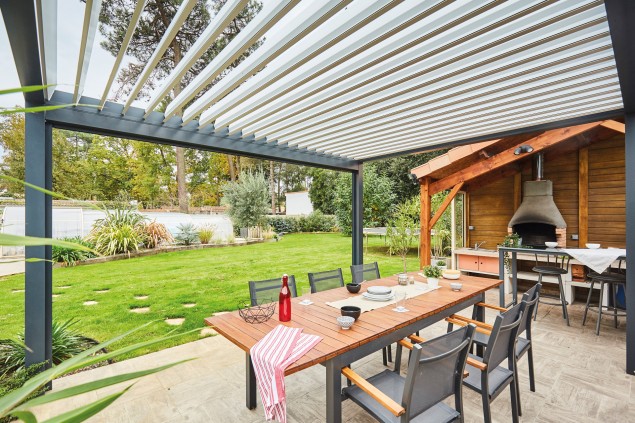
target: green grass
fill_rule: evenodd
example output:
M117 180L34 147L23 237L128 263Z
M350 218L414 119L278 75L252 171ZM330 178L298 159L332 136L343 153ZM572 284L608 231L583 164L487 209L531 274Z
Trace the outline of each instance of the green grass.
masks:
M175 330L182 332L204 326L203 319L219 311L235 310L239 302L249 299L248 281L278 277L284 273L295 274L299 292L302 286L308 286L307 272L322 271L342 267L346 282L350 281L351 238L335 234L291 234L283 237L280 242L271 242L239 247L229 247L184 251L83 266L53 269L53 293L60 296L53 299L53 317L63 322L71 318L79 320L75 327L84 335L102 341L153 320L160 320L130 342L148 339L166 334L176 328L163 323L164 318L185 317L185 323ZM16 275L0 279L0 338L13 338L24 324L24 294L12 291L24 289L24 275ZM390 275L402 270L401 258L389 257L383 239L370 236L364 262L378 261L382 275ZM145 353L196 339L200 336L194 333L140 352ZM408 261L409 270L418 269L415 246ZM150 312L143 314L129 313L132 307L150 307ZM149 295L146 300L135 300L135 295ZM98 305L84 306L84 301L97 301ZM194 308L184 308L183 303L197 303ZM108 289L104 294L95 292Z

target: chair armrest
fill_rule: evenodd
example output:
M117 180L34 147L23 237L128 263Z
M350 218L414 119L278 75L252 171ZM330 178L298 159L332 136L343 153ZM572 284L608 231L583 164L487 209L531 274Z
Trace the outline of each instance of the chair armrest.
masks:
M462 320L459 320L452 317L451 317L444 319L449 323L454 324L463 327L468 325L469 323ZM475 330L480 333L482 333L486 335L491 335L491 330L487 329L477 326Z
M501 312L505 312L509 310L506 308L481 302L480 302L475 305L477 306L483 307L487 308Z
M413 350L414 347L412 343L405 340L402 340L398 341L398 344L410 350Z
M482 371L486 371L487 369L487 364L484 363L474 359L475 358L469 357L468 357L466 363Z
M412 334L414 335L409 335L408 338L412 341L416 343L422 343L427 341L423 338L419 336Z
M467 323L471 323L478 327L489 330L490 332L493 328L493 326L489 324L475 320L462 316L458 315L454 314L456 315L449 316L454 319L463 321Z
M345 377L356 385L374 399L381 405L388 410L395 416L399 417L405 413L405 408L403 407L387 395L381 391L365 379L348 367L343 367L341 372Z

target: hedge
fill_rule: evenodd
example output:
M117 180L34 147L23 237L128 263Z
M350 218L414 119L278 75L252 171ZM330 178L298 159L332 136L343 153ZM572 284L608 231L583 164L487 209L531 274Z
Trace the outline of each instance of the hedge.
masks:
M277 233L310 232L334 232L339 230L335 216L327 215L317 211L305 216L267 216L266 220L266 224L272 228Z

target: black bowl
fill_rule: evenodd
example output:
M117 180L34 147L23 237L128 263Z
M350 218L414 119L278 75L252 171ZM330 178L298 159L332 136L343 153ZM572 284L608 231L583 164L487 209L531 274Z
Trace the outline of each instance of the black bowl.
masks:
M359 307L353 306L342 306L341 309L341 315L344 316L348 316L352 317L356 320L358 319L361 313L361 309Z
M351 293L357 293L360 291L361 287L361 285L359 284L347 283L346 286L347 290Z

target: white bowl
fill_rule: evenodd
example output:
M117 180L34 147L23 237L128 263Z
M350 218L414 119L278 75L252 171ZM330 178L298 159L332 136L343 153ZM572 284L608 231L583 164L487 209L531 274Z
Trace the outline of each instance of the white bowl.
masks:
M558 245L558 243L556 242L545 242L545 245L549 248L556 248Z
M600 248L600 244L596 243L587 243L585 244L588 249L596 249Z
M450 283L450 286L453 291L460 291L462 287L462 283L457 282L454 282Z
M340 316L336 318L339 325L340 325L343 330L347 330L352 326L355 321L356 320L352 317L348 316Z
M442 274L443 278L453 280L459 279L461 275L461 272L457 270L444 270Z

